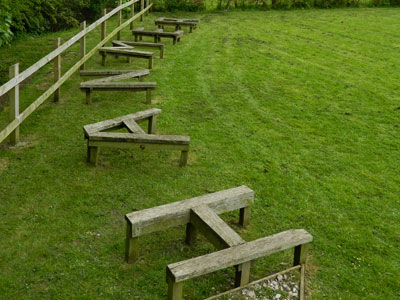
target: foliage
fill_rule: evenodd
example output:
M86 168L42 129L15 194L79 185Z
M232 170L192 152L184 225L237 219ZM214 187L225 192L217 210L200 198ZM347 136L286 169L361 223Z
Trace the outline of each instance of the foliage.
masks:
M13 34L10 27L11 27L11 16L8 5L5 3L0 2L0 47L4 45L9 43L13 35Z

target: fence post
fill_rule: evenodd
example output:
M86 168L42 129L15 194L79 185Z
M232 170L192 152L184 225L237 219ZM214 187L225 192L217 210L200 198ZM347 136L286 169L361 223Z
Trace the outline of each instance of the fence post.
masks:
M146 0L146 9L150 4L150 0ZM146 14L148 17L149 13L149 10L147 10Z
M86 54L86 34L85 34L80 41L80 46L81 58L83 58ZM83 21L80 25L80 29L83 30L87 29L86 28L86 21ZM83 70L87 69L86 68L86 64L83 64L80 69Z
M61 77L61 54L54 58L54 79L56 83ZM60 97L60 88L54 92L54 101L57 102L59 101ZM54 43L55 49L58 49L61 45L61 38L57 38Z
M11 89L9 93L10 105L10 121L13 121L19 117L19 85L17 85L12 89ZM10 135L10 141L11 145L16 145L19 141L19 125ZM19 63L16 64L10 67L9 71L9 75L10 79L17 77L19 74Z
M121 9L118 13L118 27L121 26L122 22L122 11ZM121 31L118 31L117 38L119 40L121 40ZM119 0L118 7L122 6L122 0Z
M131 7L130 17L133 18L134 16L134 9L135 5L133 3ZM134 28L133 24L133 20L130 24L130 30L133 30L133 26Z
M107 25L106 21L107 23L106 19L102 24L101 33L101 40L103 41L106 37L106 31ZM106 15L107 11L106 9L103 9L102 14L103 18Z
M144 0L141 0L140 5L140 12L142 12L144 8ZM143 21L144 19L143 13L140 17L140 21Z

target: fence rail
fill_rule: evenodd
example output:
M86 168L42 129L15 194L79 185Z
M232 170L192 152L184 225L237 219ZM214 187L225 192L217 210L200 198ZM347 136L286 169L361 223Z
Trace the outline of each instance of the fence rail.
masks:
M80 68L84 69L86 63L97 51L125 28L130 25L132 29L133 22L139 18L142 20L144 15L151 9L152 5L149 1L140 1L140 11L134 15L134 4L141 0L132 0L122 5L122 0L119 0L119 6L108 13L103 13L102 17L86 28L86 21L81 24L81 31L65 43L61 45L57 42L57 46L55 50L44 57L23 72L18 73L18 64L10 67L10 75L11 79L0 88L0 97L10 91L11 121L5 128L0 131L0 144L9 136L12 144L18 143L19 125L32 113L53 94L55 93L55 100L59 99L59 88ZM32 103L19 115L19 85L26 79L34 74L44 66L54 61L55 77L56 81L51 87ZM62 76L60 70L60 58L62 53L78 42L80 43L81 51L81 59ZM102 31L101 41L90 51L86 54L86 36L100 25L102 26ZM118 27L113 30L108 36L106 33L106 21L118 13ZM126 22L122 23L122 10L130 6L131 8L131 13L130 17Z

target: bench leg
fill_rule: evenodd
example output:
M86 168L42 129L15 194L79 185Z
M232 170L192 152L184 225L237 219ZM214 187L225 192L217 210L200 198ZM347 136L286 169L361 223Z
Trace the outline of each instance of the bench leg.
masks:
M174 279L168 278L168 300L182 300L183 288L183 282L179 282L177 283L172 280Z
M157 117L156 115L149 117L148 130L148 134L155 134L156 126Z
M193 28L194 27L190 26L190 30L189 33L192 33L193 32Z
M103 54L102 57L102 65L105 66L106 64L106 54Z
M151 94L151 89L147 89L146 92L146 104L150 104L152 103Z
M302 245L296 246L294 252L294 260L293 265L295 266L299 265L301 266L300 271L300 293L299 298L300 300L304 300L305 284L305 270L309 245L310 244L304 244Z
M94 164L96 166L98 162L99 150L101 150L97 147L88 146L88 162Z
M181 152L180 162L180 166L183 167L187 165L188 155L188 150L185 150Z
M185 241L188 245L192 246L195 244L197 236L198 231L197 230L193 224L189 223L187 223L186 230L186 236Z
M92 99L91 95L92 91L91 89L86 89L86 104L90 105L92 103Z
M153 63L154 59L153 56L149 58L148 67L150 70L153 69Z
M136 34L134 34L134 38L135 42L138 42L138 35Z
M251 208L249 205L248 207L242 208L240 209L239 224L243 227L244 227L248 226L250 221Z
M163 46L160 50L160 58L163 59L164 57L164 50Z
M251 261L250 261L237 266L236 267L235 286L236 287L244 286L245 285L249 283L250 275Z
M175 36L173 39L173 45L176 45L177 43L177 39Z
M139 76L139 81L143 82L144 80L144 76Z
M132 63L132 58L131 57L127 57L127 63L130 63L128 64Z
M135 262L138 258L138 237L132 237L132 225L127 221L126 233L125 250L125 259L127 263L131 263Z
M158 41L158 37L156 34L154 37L154 43L157 43Z

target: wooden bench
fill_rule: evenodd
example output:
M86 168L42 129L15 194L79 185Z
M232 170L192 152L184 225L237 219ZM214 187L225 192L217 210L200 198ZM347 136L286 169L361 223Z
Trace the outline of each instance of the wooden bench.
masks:
M183 281L214 272L228 267L237 266L241 266L241 271L236 273L236 286L244 286L249 282L250 268L250 262L258 258L264 257L287 249L294 248L294 265L298 267L301 271L300 290L300 299L304 300L304 271L306 260L308 244L313 240L312 236L306 231L301 228L296 230L289 230L250 242L246 243L241 243L225 249L205 255L180 262L168 265L167 270L168 296L168 300L182 300L182 295Z
M199 19L184 19L168 18L162 17L157 19L156 18L155 25L157 25L159 29L160 28L164 29L165 24L166 25L171 25L175 26L175 30L179 30L184 26L186 26L190 28L190 33L192 33L194 28L195 29L196 29L198 24L199 24Z
M190 141L190 137L186 136L164 135L155 135L156 121L157 116L162 110L153 108L148 110L139 112L116 118L84 126L84 135L87 140L88 154L88 162L97 165L100 148L104 147L113 148L125 148L165 150L177 150L181 151L180 166L185 166L187 162ZM144 120L148 120L148 128L147 133L136 123ZM108 131L121 128L126 128L129 133L113 132Z
M164 51L165 45L161 43L142 42L121 41L113 41L113 46L117 46L121 44L119 43L123 43L125 44L133 47L138 46L136 47L151 48L156 48L160 50L160 58L164 58Z
M154 54L153 52L142 51L134 50L132 46L124 45L126 46L110 47L103 47L99 49L99 52L102 57L102 65L105 66L106 64L106 58L108 54L113 55L117 57L121 56L128 57L128 61L129 63L131 58L139 58L148 59L148 68L151 69L153 68Z
M290 230L250 242L244 240L217 215L240 208L240 217L239 222L243 227L249 223L251 206L254 201L254 192L245 186L238 187L182 201L130 213L125 216L127 223L125 256L128 263L135 261L138 257L138 236L180 225L186 225L186 243L194 245L198 233L203 234L219 251L180 262L167 265L168 300L182 300L183 281L233 266L236 267L235 286L244 286L249 284L251 261L287 249L294 248L294 266L284 271L285 272L300 269L300 298L304 299L304 274L308 244L312 241L312 236L303 229Z
M123 80L133 78L138 78L142 80L144 76L148 75L150 71L147 69L143 70L125 71L109 70L81 71L81 75L86 76L107 76L109 77L100 79L82 82L80 85L80 89L86 91L86 103L91 105L92 101L91 95L94 90L123 90L121 91L129 90L135 92L146 91L146 103L151 105L151 91L157 87L157 82L130 82L120 81ZM110 76L107 75L114 75Z
M183 30L179 30L172 32L164 32L163 29L159 29L152 31L147 31L142 27L140 28L134 29L132 32L134 36L136 43L139 39L141 40L143 35L144 36L150 36L154 37L154 42L157 43L161 41L161 38L173 38L173 42L174 46L177 42L179 42L184 33L184 31Z
M126 249L125 256L128 263L136 261L138 257L138 237L143 235L181 225L186 225L186 241L189 245L194 243L197 231L191 222L191 210L200 206L207 205L214 213L219 214L239 209L240 213L239 223L245 227L249 222L251 205L254 203L254 192L246 186L238 187L201 196L148 209L130 213L125 216L127 222Z

